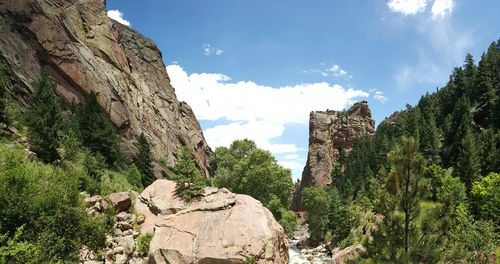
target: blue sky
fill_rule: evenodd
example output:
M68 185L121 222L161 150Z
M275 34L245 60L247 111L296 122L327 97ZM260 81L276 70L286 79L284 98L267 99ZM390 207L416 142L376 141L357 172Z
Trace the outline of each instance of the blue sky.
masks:
M228 0L206 1L192 0L172 1L145 0L141 1L107 0L110 17L120 20L154 41L163 53L165 63L178 97L191 105L201 124L208 142L213 148L229 144L233 139L247 137L255 140L260 147L270 150L284 166L292 169L295 178L299 178L307 155L308 129L308 117L311 110L344 109L357 100L368 100L377 124L393 112L403 108L407 103L415 104L421 95L444 85L453 67L461 65L467 51L478 58L491 42L500 37L500 0L376 0L372 1L296 0Z

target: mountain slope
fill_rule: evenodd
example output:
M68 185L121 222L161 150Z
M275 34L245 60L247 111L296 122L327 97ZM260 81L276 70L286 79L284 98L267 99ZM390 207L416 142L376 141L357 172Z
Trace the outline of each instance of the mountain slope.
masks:
M45 71L55 80L57 93L69 102L82 100L85 94L95 92L102 108L119 131L122 138L121 148L128 157L136 152L134 145L137 136L143 133L152 144L152 150L157 159L163 159L172 167L177 159L176 153L180 147L186 145L195 156L198 165L209 178L213 153L205 141L201 128L192 110L186 103L178 101L165 68L161 53L153 42L133 30L107 18L104 0L79 1L33 0L0 2L0 63L7 65L7 75L11 77L9 91L12 97L25 106L29 106L29 97L34 90L41 72Z

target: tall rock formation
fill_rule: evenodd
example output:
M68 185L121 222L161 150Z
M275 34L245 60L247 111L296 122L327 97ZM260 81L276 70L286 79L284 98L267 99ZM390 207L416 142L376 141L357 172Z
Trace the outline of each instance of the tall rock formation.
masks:
M97 94L98 101L122 136L122 149L129 155L136 151L133 144L137 135L144 133L151 143L154 155L165 160L171 166L175 165L177 150L184 145L188 146L196 158L198 165L208 178L213 153L205 141L199 124L191 108L186 103L177 101L174 89L171 85L160 52L153 42L131 29L108 18L106 13L105 0L9 0L0 2L0 64L7 65L12 85L9 90L10 94L23 105L29 105L29 96L34 90L42 70L48 72L57 85L57 93L68 101L81 101L86 94L92 91Z
M325 111L316 111L310 113L309 129L309 146L307 162L304 168L300 185L294 195L292 209L297 210L302 210L301 200L301 191L306 187L323 187L328 185L332 182L331 173L333 166L339 157L339 152L341 148L348 152L352 149L355 139L361 137L374 134L374 121L371 116L371 112L366 101L362 101L355 104L347 111L335 111L331 110Z

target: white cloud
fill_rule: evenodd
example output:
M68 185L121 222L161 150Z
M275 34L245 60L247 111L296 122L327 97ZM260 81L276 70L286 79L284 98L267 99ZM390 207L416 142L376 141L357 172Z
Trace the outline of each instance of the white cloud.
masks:
M385 103L388 99L384 94L382 91L375 91L374 95L373 96L374 99L381 103Z
M279 124L293 123L308 125L309 111L331 109L341 110L361 97L367 97L369 93L351 88L347 90L338 84L331 85L325 82L300 84L291 86L275 87L260 85L250 81L230 82L230 78L224 74L214 73L195 73L188 75L180 65L169 65L167 69L177 94L180 99L188 102L194 109L198 118L202 120L209 120L213 121L223 119L231 121L269 121Z
M414 15L420 12L424 11L427 5L427 0L388 0L387 5L392 12L396 12L401 13L407 16L408 15Z
M336 77L343 77L347 79L351 79L352 77L350 74L349 76L347 71L341 68L342 67L336 64L334 64L330 67L325 69L315 69L305 70L301 72L304 73L311 73L320 74L325 77L331 76ZM324 63L321 63L322 66L324 66Z
M205 129L204 134L211 147L228 146L234 139L248 138L253 140L262 148L267 149L274 154L298 152L302 150L293 143L276 144L272 141L284 135L286 124L301 124L307 129L310 111L330 109L341 110L358 99L369 96L367 92L353 89L346 89L339 85L331 85L325 82L317 83L300 84L291 86L275 87L260 85L250 81L232 82L227 75L216 73L194 73L189 75L180 65L169 65L167 69L173 86L179 99L187 101L192 107L199 120L214 121L220 121L221 124Z
M108 17L124 25L129 26L132 24L122 16L124 16L122 12L118 10L108 10L107 13Z
M432 6L431 13L432 11L432 17L435 21L436 20L440 19L452 13L454 5L454 0L435 0Z
M293 171L299 171L303 169L304 168L304 164L299 162L289 161L278 161L278 164Z
M287 155L283 158L286 160L291 160L300 159L300 156L296 154L291 154Z
M213 48L209 43L205 43L202 45L203 51L203 55L208 56L215 55L219 56L223 54L224 52L224 50L216 48Z

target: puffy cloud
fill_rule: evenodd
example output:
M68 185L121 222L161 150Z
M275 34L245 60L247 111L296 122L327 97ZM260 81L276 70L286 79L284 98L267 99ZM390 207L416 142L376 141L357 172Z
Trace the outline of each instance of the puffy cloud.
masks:
M223 54L224 52L224 50L216 48L213 48L209 43L205 43L202 45L203 51L203 55L208 56L215 55L219 56Z
M280 124L292 123L308 125L309 111L330 109L341 110L361 97L367 97L368 93L361 90L352 89L346 89L337 84L331 85L325 82L300 84L291 86L275 87L260 85L250 81L230 82L230 78L224 74L214 73L195 73L188 75L180 65L169 65L167 69L179 99L189 102L200 120L209 120L213 121L223 119L231 121L246 121L255 120L259 122L265 121Z
M424 11L427 5L427 0L388 0L387 5L392 12L396 12L401 13L405 15L414 15L420 12Z
M250 81L231 82L231 78L223 74L217 73L195 73L189 74L179 65L168 65L167 69L173 86L179 99L188 102L199 120L210 121L211 127L205 127L204 134L211 147L228 146L236 139L248 138L254 140L260 148L266 149L276 155L287 157L279 160L280 164L294 171L294 176L298 177L303 166L303 159L299 159L299 153L304 154L304 149L296 145L294 140L287 142L275 143L276 139L283 141L287 124L295 124L302 125L307 132L310 111L318 110L342 110L355 101L369 95L366 91L355 89L348 89L336 84L332 85L325 82L300 84L289 86L275 87L260 85Z
M432 17L435 21L436 20L440 19L452 13L454 5L454 0L435 0L432 6L431 13L432 11Z
M131 24L128 20L124 19L124 16L122 12L118 10L108 10L107 13L108 17L124 25L128 26L132 25Z

